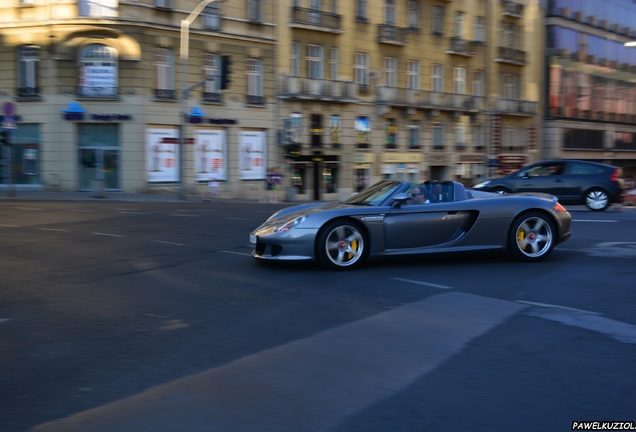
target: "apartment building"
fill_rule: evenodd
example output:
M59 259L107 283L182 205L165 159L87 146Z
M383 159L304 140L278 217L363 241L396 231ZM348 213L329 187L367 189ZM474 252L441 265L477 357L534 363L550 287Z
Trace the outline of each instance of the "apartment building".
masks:
M198 0L7 0L0 5L0 103L12 110L12 116L3 115L3 122L14 121L17 128L12 131L12 182L18 187L52 187L63 190L90 191L100 187L106 190L136 192L159 190L192 193L203 188L210 178L222 181L222 192L236 196L259 196L269 159L274 157L277 130L273 128L275 97L273 76L275 39L274 6L264 1L212 3L195 14ZM220 71L223 57L231 61L231 81L225 90L221 88Z
M560 0L549 1L546 17L547 45L546 75L547 79L546 98L547 108L545 126L544 157L584 159L612 164L623 168L624 176L633 179L636 175L636 49L625 47L624 43L636 40L636 26L633 19L636 14L636 4L629 0L615 0L607 2Z
M97 187L131 192L161 190L197 191L213 176L221 181L224 196L254 198L260 195L268 167L280 167L291 200L326 200L343 198L382 178L471 180L515 169L540 157L542 111L539 103L544 70L542 16L538 2L526 0L249 0L212 2L193 17L202 0L9 0L0 7L0 101L16 112L2 117L3 122L15 120L12 179L18 186L90 191ZM231 82L224 90L220 80L223 58L231 59ZM189 18L189 31L184 31L183 22Z

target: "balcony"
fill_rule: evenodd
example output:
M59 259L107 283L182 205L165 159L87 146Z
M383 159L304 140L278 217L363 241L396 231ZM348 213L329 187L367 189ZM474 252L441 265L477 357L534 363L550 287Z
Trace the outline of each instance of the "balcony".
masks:
M513 64L522 66L526 64L526 52L518 49L507 47L503 47L499 46L497 56L495 59L496 62Z
M313 9L303 8L294 6L292 8L291 27L308 28L323 31L341 33L341 15L321 11Z
M475 55L474 45L472 41L465 40L458 37L450 37L450 48L446 50L446 53L451 54L458 55L466 57L474 57Z
M377 42L389 44L400 45L406 45L406 34L408 33L408 29L385 24L379 24L378 27L378 31Z
M218 92L210 92L204 91L202 94L202 99L204 102L215 103L221 103L222 101L222 93Z
M502 15L517 18L523 17L524 5L516 1L508 0L501 0Z
M378 105L389 105L395 107L411 108L430 109L437 109L449 111L472 112L476 112L482 109L483 105L483 98L470 95L462 94L436 92L395 87L381 86L376 88L376 98L375 103Z
M496 98L496 109L499 113L504 114L527 115L533 115L537 114L538 102L534 101L521 100L517 99Z
M338 103L351 103L357 100L355 91L356 85L350 81L346 81L319 79L291 76L281 76L279 83L279 97L283 99L304 100L327 101Z

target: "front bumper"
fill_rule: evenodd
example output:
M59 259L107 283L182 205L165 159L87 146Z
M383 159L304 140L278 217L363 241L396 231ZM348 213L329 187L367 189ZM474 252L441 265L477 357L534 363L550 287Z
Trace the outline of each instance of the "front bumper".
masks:
M250 242L255 246L251 256L257 259L267 260L290 261L313 260L315 256L314 251L315 241L317 230L311 229L299 229L295 228L283 233L272 232L271 230L262 230L258 229L250 234Z

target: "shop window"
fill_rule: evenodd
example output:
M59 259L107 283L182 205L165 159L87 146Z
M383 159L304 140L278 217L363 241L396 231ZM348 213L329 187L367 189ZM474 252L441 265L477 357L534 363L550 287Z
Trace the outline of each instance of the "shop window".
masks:
M341 116L337 115L332 115L329 121L329 134L331 142L333 148L340 148L341 144L342 124Z
M385 123L385 147L388 149L397 149L397 133L398 132L396 120L393 118L388 118Z
M116 97L118 94L118 55L115 49L102 44L92 44L84 47L80 50L79 65L79 71L78 96L83 97Z
M324 133L323 126L323 120L322 115L318 114L311 114L311 127L310 131L311 147L314 148L322 148L322 138Z
M291 183L294 188L296 194L302 194L306 193L305 189L306 181L306 168L303 166L293 166L291 172Z
M419 121L413 121L409 124L408 131L408 135L409 149L420 149L420 125Z
M323 168L322 173L322 177L323 181L324 189L326 193L333 193L337 192L337 188L338 172L337 166L327 166Z

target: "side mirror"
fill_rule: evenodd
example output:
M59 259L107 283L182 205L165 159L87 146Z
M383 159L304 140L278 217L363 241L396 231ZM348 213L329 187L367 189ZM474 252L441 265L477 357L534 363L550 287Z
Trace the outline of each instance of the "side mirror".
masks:
M393 206L397 208L400 208L406 201L410 199L410 198L409 194L402 192L404 193L399 193L394 196L393 199Z

